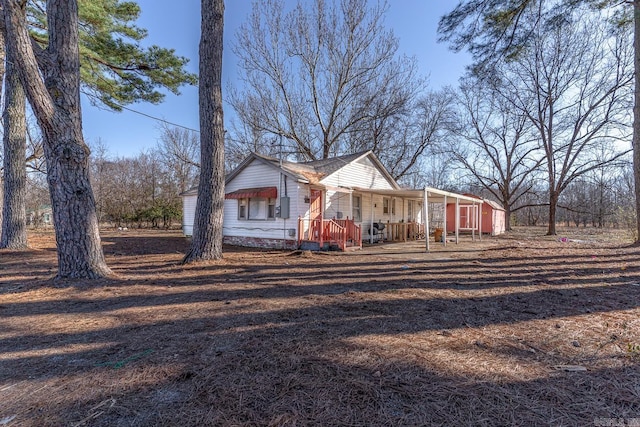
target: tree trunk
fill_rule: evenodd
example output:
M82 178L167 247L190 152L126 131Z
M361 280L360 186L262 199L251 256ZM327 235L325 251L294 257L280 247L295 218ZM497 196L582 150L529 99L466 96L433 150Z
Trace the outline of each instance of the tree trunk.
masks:
M559 197L559 193L556 191L550 191L549 206L548 230L547 235L557 235L556 226L556 221L557 205Z
M505 203L506 204L503 204L505 211L505 231L510 231L512 230L511 223L511 207L509 204Z
M4 153L4 190L3 213L0 240L0 248L19 249L27 249L26 213L25 209L26 201L26 103L25 94L11 55L7 55L3 121L4 129L3 141Z
M634 0L633 4L634 28L634 66L635 74L634 81L635 89L633 113L633 135L632 139L633 155L633 161L634 167L633 171L635 187L636 209L636 244L640 244L640 0Z
M5 67L5 58L6 54L5 43L5 39L4 26L0 25L0 82L4 81ZM0 223L2 222L3 216L3 204L4 196L3 198L4 190L4 168L0 176Z
M6 28L7 46L14 58L27 96L43 134L45 155L48 173L47 178L50 190L58 256L58 278L99 278L111 274L103 255L98 229L94 198L89 179L88 148L83 140L79 89L80 80L78 42L78 12L76 0L48 0L47 5L49 44L46 50L38 52L38 62L27 32L23 6L24 2L17 0L3 0Z
M184 263L207 260L214 260L222 258L224 189L225 172L224 167L224 132L221 81L222 71L224 0L201 0L201 35L199 51L200 58L199 67L200 76L199 87L201 161L200 176L192 242L191 247L184 259Z

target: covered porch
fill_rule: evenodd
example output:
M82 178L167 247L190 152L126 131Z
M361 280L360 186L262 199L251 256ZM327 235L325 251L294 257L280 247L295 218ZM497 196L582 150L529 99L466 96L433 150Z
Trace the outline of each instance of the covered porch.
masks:
M446 205L453 203L456 207L454 217L454 243L459 243L460 231L464 230L471 232L472 240L476 239L476 233L480 239L481 235L478 206L483 202L475 198L429 187L422 189L382 190L374 190L359 188L354 190L364 193L369 194L372 199L376 195L419 201L420 211L415 217L415 221L401 222L395 223L390 221L385 224L382 241L408 241L424 239L426 252L430 250L431 244L429 236L433 235L442 245L446 246L448 241L448 230L446 226L448 222ZM375 211L371 209L371 223L375 223ZM369 236L369 243L375 243L374 236ZM469 210L460 209L461 206L468 206ZM461 218L464 212L465 217Z
M446 224L451 221L447 217L447 204L455 204L454 225L454 242L459 243L460 230L470 232L473 240L481 234L478 208L482 201L476 198L428 187L421 189L373 189L353 187L326 189L312 200L308 218L299 218L298 223L299 246L303 247L306 241L320 249L334 248L344 251L362 248L363 243L370 244L387 242L406 242L424 240L426 252L430 250L431 241L428 237L432 235L445 247L449 239ZM459 209L467 205L470 209Z

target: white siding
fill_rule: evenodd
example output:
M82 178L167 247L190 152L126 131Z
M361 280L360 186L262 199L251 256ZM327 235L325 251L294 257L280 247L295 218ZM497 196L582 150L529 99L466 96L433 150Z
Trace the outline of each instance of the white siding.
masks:
M368 157L366 157L346 165L320 181L327 186L340 187L358 187L370 189L393 189L393 186L381 172L371 161Z
M298 235L290 236L289 229L297 230L298 223L297 219L301 209L308 209L308 204L300 203L300 193L299 188L300 184L287 177L287 194L290 198L290 214L288 219L238 220L238 201L233 199L225 200L224 205L224 213L223 232L224 236L249 237L271 239L295 239ZM226 186L225 191L227 193L246 188L269 187L278 187L278 198L275 205L280 206L280 198L284 193L284 175L281 183L280 170L259 161L255 160L248 165Z
M326 190L326 197L325 210L324 217L327 219L336 218L341 219L352 218L351 207L351 196L349 192L345 192Z
M193 226L194 222L197 199L197 195L190 195L186 196L183 196L183 215L182 224L183 234L186 236L192 236L193 232Z
M286 177L287 194L290 198L290 214L288 219L252 220L238 220L238 201L233 199L224 200L223 236L249 237L271 239L297 239L298 217L308 215L309 203L305 203L304 198L309 195L308 185L295 182L292 178ZM276 206L280 206L280 198L284 193L284 176L281 189L280 171L270 166L254 160L230 182L225 186L225 193L227 193L246 188L269 187L278 187L278 195ZM183 197L183 233L187 236L192 236L197 195ZM297 231L293 237L288 234L291 228Z

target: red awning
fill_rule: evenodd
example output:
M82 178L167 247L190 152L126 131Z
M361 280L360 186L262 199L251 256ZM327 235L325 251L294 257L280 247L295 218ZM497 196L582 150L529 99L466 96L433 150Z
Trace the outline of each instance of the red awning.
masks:
M225 199L233 199L254 198L258 197L263 198L277 198L277 187L261 187L259 188L253 188L241 189L225 194Z

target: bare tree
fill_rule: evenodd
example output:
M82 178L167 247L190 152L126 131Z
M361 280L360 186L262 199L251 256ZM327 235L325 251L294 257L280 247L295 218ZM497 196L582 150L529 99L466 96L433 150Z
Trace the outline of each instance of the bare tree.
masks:
M440 147L460 164L470 176L471 181L479 184L502 204L506 212L506 218L510 218L513 211L524 205L520 201L533 185L532 178L545 158L535 141L531 123L522 111L512 108L511 103L481 79L468 77L462 82L456 97L456 119L450 122L450 136ZM506 228L510 231L510 222L507 220Z
M106 264L100 242L94 198L89 179L88 149L82 136L79 89L80 79L78 48L78 10L76 0L50 0L47 4L48 28L48 45L46 50L31 42L27 29L23 0L2 0L5 19L7 47L19 70L21 81L44 136L44 150L47 161L48 179L51 197L58 253L58 278L98 278L112 274Z
M512 102L512 106L526 116L534 127L540 146L544 153L548 188L549 220L548 235L556 234L556 210L560 195L571 182L588 173L618 160L627 152L623 149L614 150L603 157L599 147L608 144L614 146L629 139L628 126L632 92L633 71L631 43L623 27L616 34L606 30L601 20L595 18L591 15L577 12L563 17L565 23L546 29L538 28L531 37L529 44L516 60L502 66L493 76L506 76L496 83L505 98ZM528 19L539 19L537 14L531 14Z
M165 171L171 175L172 181L176 182L178 186L176 192L183 192L189 189L194 184L199 173L200 165L198 157L199 151L199 140L197 134L193 131L187 129L176 127L171 127L165 124L161 128L161 132L160 139L157 145L156 150L160 160L163 163Z
M407 110L420 82L415 80L415 66L411 59L397 57L398 42L393 33L382 26L387 5L378 3L371 7L366 0L344 0L337 2L315 0L312 5L300 2L290 13L285 13L283 0L268 0L263 2L255 2L249 21L240 28L234 51L239 58L245 89L231 93L230 101L243 124L240 128L248 132L245 137L234 138L250 142L255 148L257 139L269 150L282 141L271 137L283 137L286 145L282 150L304 160L312 160L351 151L355 143L362 145L365 137L372 149L380 141L386 126L393 123L396 116Z
M441 18L439 28L442 40L450 41L455 51L467 47L475 59L474 69L478 72L486 71L486 66L500 61L506 58L513 58L519 55L523 47L528 45L532 35L542 26L564 25L562 17L571 13L572 9L578 9L586 5L598 11L601 22L612 23L614 30L619 30L621 26L633 27L634 83L632 150L633 158L635 213L633 217L636 243L640 243L640 180L640 0L574 0L568 1L546 0L461 0L450 13ZM532 21L525 17L532 11L536 11L538 19ZM538 13L549 9L551 13Z
M441 140L449 124L453 118L451 105L452 101L449 89L438 91L431 91L419 97L416 102L411 105L409 111L406 115L394 117L393 125L387 127L383 138L378 138L376 145L372 148L364 144L362 148L368 148L373 150L396 180L400 180L407 175L415 171L421 167L423 155L427 152L429 147L435 147Z
M185 263L208 260L222 259L224 187L225 180L224 159L224 131L221 83L224 11L224 0L201 0L201 36L199 50L200 57L199 68L200 75L199 94L200 136L200 174L193 235L191 246L183 261Z

